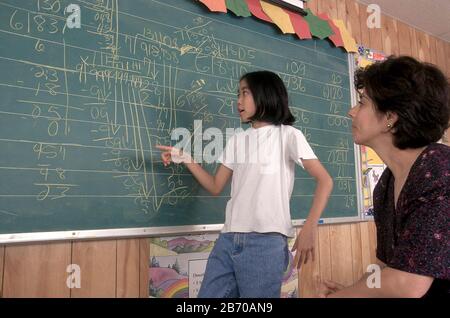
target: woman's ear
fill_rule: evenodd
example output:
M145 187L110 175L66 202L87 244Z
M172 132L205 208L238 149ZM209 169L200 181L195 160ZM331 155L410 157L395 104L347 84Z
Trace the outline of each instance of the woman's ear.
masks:
M387 131L395 132L396 131L395 128L393 129L397 120L398 120L398 115L395 113L391 112L387 112L385 115L386 121L386 127Z
M394 125L398 119L398 115L396 113L388 111L386 114L386 118L389 125L390 123L393 127Z

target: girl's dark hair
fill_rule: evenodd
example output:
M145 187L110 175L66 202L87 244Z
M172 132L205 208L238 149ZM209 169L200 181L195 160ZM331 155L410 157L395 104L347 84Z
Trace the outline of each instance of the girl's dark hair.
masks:
M355 74L355 85L358 90L365 88L366 93L374 103L377 111L383 113L391 112L398 115L398 119L393 128L394 144L398 149L419 148L439 140L449 126L450 107L449 82L443 73L434 65L420 62L411 57L405 56L396 57L390 56L387 60L373 64L363 69L359 69Z
M284 124L285 125L291 125L296 121L289 109L288 102L288 95L286 87L280 77L275 73L268 71L258 71L244 74L239 81L245 80L252 94L256 108L256 112L250 119L250 121L262 121L269 122L276 125Z

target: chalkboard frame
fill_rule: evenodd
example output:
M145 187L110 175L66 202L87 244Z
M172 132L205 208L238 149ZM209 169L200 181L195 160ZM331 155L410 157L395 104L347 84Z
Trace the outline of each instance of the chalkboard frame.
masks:
M109 239L116 238L143 237L150 237L176 235L193 234L212 232L219 232L224 224L201 224L199 225L167 226L128 228L117 228L89 230L71 230L43 232L17 233L0 234L0 244L52 241L77 240ZM358 214L355 216L347 217L325 218L320 223L333 224L366 221L363 214L364 206L364 198L362 188L362 179L360 147L354 144L357 209ZM356 92L353 86L353 76L356 66L354 54L347 54L349 68L350 92L352 105L356 105ZM304 219L293 219L294 226L300 226L304 223Z

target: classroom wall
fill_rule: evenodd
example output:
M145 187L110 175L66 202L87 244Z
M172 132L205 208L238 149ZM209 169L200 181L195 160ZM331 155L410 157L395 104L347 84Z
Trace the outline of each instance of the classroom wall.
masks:
M119 239L99 241L66 242L39 244L0 246L0 297L148 297L148 262L150 255L148 239ZM350 33L355 37L357 42L373 49L382 51L388 54L406 54L437 65L450 77L450 44L387 16L382 17L381 29L367 29L366 24L367 15L366 6L358 3L354 0L309 0L308 5L314 13L325 12L331 17L345 20ZM376 244L376 230L373 222L363 222L354 224L324 225L319 227L316 243L315 263L304 265L299 274L299 292L302 297L313 296L316 278L333 280L345 285L355 282L362 276L368 265L376 262L375 252ZM66 287L67 274L66 269L68 264L78 264L81 268L82 289L70 289Z

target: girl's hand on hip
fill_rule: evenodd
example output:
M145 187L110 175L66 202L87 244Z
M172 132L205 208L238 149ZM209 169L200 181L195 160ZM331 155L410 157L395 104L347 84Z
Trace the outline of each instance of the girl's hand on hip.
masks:
M293 246L292 251L296 251L294 262L294 267L295 265L299 270L302 264L306 264L310 258L314 263L315 259L315 243L317 231L317 224L313 224L308 222L306 222L301 230L299 235L297 236L296 241Z

